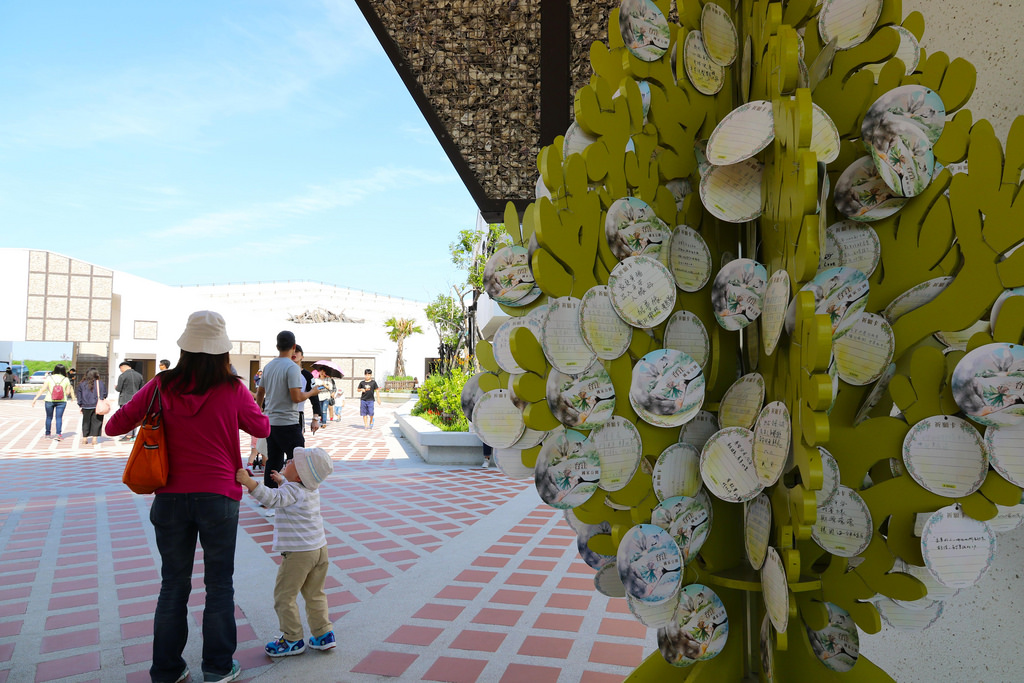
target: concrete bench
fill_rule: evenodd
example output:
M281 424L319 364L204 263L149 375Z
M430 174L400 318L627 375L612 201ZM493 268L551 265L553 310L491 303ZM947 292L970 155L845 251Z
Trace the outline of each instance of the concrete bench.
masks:
M403 435L427 463L442 465L481 465L484 461L482 441L472 432L445 432L422 418L407 414L398 414L396 417Z

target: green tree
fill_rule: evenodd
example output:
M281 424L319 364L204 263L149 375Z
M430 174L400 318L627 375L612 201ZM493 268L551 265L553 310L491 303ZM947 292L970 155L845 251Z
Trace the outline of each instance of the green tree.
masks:
M465 344L470 357L475 357L475 345L480 336L476 321L477 303L483 291L483 274L487 259L501 247L513 243L502 222L459 232L458 239L449 245L453 263L467 272L466 280L462 288L454 287L458 302L461 306L466 323ZM469 304L465 303L468 296Z
M452 296L443 294L439 294L434 301L426 307L426 316L433 326L438 336L439 344L440 365L437 370L443 374L449 374L454 366L454 361L459 355L461 349L466 342L465 327L466 317L463 305Z
M404 318L400 319L391 316L384 324L388 331L388 338L397 344L396 361L393 376L402 376L406 375L404 360L404 340L408 337L414 334L420 334L423 332L413 319L408 319Z

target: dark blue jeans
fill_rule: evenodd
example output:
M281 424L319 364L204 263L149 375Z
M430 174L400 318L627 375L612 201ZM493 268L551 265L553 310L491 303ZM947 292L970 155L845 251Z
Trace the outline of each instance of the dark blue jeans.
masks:
M62 435L62 419L66 406L66 401L44 401L45 413L45 436L51 436L51 425L54 414L56 414L56 435Z
M211 493L157 494L149 512L162 562L162 580L154 620L153 661L150 671L151 681L175 681L187 665L182 656L188 637L188 604L197 537L203 549L206 598L202 627L203 639L202 672L222 675L230 672L237 641L233 594L233 577L239 502L222 495Z

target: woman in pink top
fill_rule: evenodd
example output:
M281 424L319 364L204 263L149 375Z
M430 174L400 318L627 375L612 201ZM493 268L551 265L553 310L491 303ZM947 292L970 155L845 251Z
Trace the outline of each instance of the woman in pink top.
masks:
M193 312L178 343L182 353L175 367L157 375L107 421L106 432L111 437L129 432L141 423L155 391L160 392L169 464L168 484L157 491L149 514L162 560L162 582L154 618L153 661L150 670L151 681L186 681L189 672L182 654L188 638L187 610L197 537L203 548L206 600L204 612L202 669L205 681L233 681L240 675L240 665L232 658L237 645L233 598L233 570L241 488L234 478L241 461L239 429L257 437L268 437L271 427L243 383L230 370L229 352L232 346L221 315L211 311Z

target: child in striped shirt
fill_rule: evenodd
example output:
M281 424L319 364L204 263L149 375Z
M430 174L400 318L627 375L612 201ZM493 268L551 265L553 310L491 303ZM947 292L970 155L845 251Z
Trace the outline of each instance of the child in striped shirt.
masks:
M244 468L237 470L236 479L264 506L278 510L272 549L281 553L283 560L278 571L274 592L275 607L282 633L278 639L267 644L265 650L270 657L278 657L302 654L307 649L296 599L300 591L304 598L311 635L307 645L312 649L327 650L336 647L336 642L329 616L324 584L328 568L328 553L320 508L319 486L334 469L329 455L322 448L295 448L293 458L287 462L282 473L273 470L270 475L280 488L271 489L256 480Z

